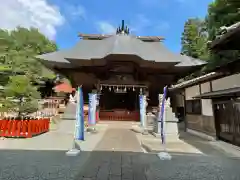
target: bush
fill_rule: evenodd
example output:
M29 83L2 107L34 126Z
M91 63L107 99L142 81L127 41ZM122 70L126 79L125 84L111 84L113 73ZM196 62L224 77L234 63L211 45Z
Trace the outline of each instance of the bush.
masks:
M37 99L41 98L40 97L40 94L37 90L37 88L33 86L27 76L23 75L19 75L15 76L11 76L8 83L5 88L4 90L5 100L4 105L5 109L11 110L17 112L18 112L19 116L24 116L30 113L34 112L38 110L38 104Z

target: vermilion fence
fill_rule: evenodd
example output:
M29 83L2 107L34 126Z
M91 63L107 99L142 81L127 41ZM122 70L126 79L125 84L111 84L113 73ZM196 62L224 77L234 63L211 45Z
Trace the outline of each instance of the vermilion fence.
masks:
M102 120L105 121L103 120L112 121L139 121L140 115L139 117L139 112L137 111L129 111L131 112L125 111L106 111L100 110L99 117L102 122Z
M6 119L0 120L0 136L3 137L23 137L30 138L32 137L46 132L49 131L50 119L48 118L43 118L41 119L37 119L19 120L14 120Z

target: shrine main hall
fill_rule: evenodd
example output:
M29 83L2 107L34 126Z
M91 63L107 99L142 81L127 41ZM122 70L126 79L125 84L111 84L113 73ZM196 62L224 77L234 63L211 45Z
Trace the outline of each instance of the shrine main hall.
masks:
M152 111L153 108L158 107L158 96L163 92L163 87L177 82L177 80L195 71L204 65L204 61L169 51L164 45L164 38L159 36L136 36L130 33L129 28L124 25L124 20L122 23L117 29L115 34L108 35L98 34L79 34L80 39L78 43L70 49L62 50L50 53L40 55L37 57L45 66L59 74L63 75L69 79L74 87L82 86L84 98L84 102L88 104L88 93L94 92L99 94L100 99L99 102L100 119L106 118L105 114L119 114L123 120L134 120L139 121L139 94L146 94L148 106L146 111Z

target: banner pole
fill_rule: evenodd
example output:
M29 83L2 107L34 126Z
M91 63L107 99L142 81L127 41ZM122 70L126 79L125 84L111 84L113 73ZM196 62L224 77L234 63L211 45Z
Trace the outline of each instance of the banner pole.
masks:
M165 104L167 96L167 86L165 86L163 90L163 94L162 103L160 108L161 108L159 113L160 113L159 119L160 118L158 121L160 120L161 126L161 136L163 151L159 153L158 154L158 158L159 156L160 160L171 160L172 157L171 156L167 151L166 146L165 128L165 123L166 117L165 113L166 109Z
M69 156L77 156L80 152L81 151L79 146L76 144L76 140L80 140L81 139L80 136L80 125L81 121L80 123L81 118L80 116L81 104L80 99L81 101L81 86L77 88L77 95L76 112L75 116L76 120L75 121L74 134L72 146L70 150L66 152L66 155Z
M84 103L83 94L82 87L79 87L79 124L80 128L79 126L80 135L79 140L80 140L84 141L85 140L84 133L85 126L84 125L84 108L83 110Z
M92 133L96 133L96 127L95 129L96 123L96 114L97 98L97 94L95 93L89 93L89 105L88 118L88 122L89 128L88 126L87 131Z

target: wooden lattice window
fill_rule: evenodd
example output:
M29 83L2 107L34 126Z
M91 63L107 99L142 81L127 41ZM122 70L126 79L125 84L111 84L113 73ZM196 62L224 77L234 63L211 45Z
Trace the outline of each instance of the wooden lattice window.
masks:
M191 114L201 114L201 100L199 99L195 99L197 100L187 100L186 103L186 113Z

